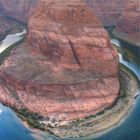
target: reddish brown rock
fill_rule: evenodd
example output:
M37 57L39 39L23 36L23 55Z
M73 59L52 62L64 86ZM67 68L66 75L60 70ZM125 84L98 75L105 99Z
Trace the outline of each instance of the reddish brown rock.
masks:
M121 38L123 38L131 42L131 41L138 42L140 43L140 8L139 1L137 0L131 0L127 5L126 9L125 10L121 16L119 18L117 23L116 32L119 32L116 34L123 33L124 33L123 37ZM140 44L139 45L140 47Z
M6 0L0 0L0 13L3 13L4 15L17 20L23 22L27 22L28 17L31 15L33 11L37 4L37 1L39 0L8 0L10 1Z
M12 52L10 57L6 60L1 68L0 78L1 76L0 98L1 102L17 108L26 108L33 112L37 112L43 116L63 121L68 120L73 120L86 117L97 113L112 105L118 96L119 91L118 70L118 56L116 50L111 46L107 32L102 27L100 23L84 3L79 0L41 0L35 12L30 19L28 25L28 32L27 41Z
M120 17L125 8L126 5L129 0L84 0L87 4L92 10L96 15L98 18L103 24L103 25L112 26L110 25L115 25L117 21L117 18Z

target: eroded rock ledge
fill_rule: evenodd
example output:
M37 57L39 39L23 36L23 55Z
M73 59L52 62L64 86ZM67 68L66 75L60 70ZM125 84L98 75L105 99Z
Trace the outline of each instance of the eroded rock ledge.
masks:
M119 92L118 69L118 56L116 50L111 46L108 35L104 28L102 28L100 23L84 3L79 0L41 0L35 12L30 19L28 25L28 34L26 42L20 45L17 49L13 50L9 58L5 61L1 67L0 76L1 81L0 86L0 101L8 105L19 109L26 108L32 112L36 112L46 118L57 121L72 121L80 118L80 119L97 113L112 105L118 96Z

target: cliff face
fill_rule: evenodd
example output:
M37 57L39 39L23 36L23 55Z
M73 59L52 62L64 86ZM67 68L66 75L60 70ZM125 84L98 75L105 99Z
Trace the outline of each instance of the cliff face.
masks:
M125 8L126 4L129 1L127 0L84 0L87 4L92 10L96 15L100 21L101 21L103 25L115 25L117 21L117 18L120 17Z
M1 68L0 101L11 106L18 108L26 108L33 112L36 112L46 117L52 118L58 121L73 120L95 114L103 110L107 107L111 106L116 99L119 92L118 69L118 57L117 53L111 45L109 39L107 32L104 29L91 11L87 7L84 3L79 0L41 0L35 12L30 19L28 25L28 34L26 42L18 47L17 49L12 52L10 57L6 60Z
M0 16L0 40L2 40L5 36L6 34L12 27L10 23L11 22L8 22L1 14Z
M28 17L32 14L33 11L36 6L37 2L37 0L0 0L0 13L3 13L4 15L17 20L23 22L27 22Z
M27 23L28 18L30 17L35 8L37 4L37 1L39 0L8 0L10 1L6 0L0 0L0 40L2 40L4 38L8 31L14 28L16 28L16 24L17 24L16 20L24 23Z
M0 40L1 40L5 37L6 33L11 27L9 22L5 20L5 19L1 13L1 12L0 13ZM1 3L0 6L0 11L2 10L3 9Z
M136 39L138 42L140 38L140 8L139 1L137 0L130 0L132 1L128 1L130 2L128 3L126 8L122 15L120 16L118 20L117 25L116 31L121 33L125 33L127 35L131 37L129 38Z

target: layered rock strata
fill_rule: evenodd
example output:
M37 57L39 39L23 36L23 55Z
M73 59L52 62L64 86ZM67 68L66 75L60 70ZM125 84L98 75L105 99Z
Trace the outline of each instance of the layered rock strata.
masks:
M120 16L118 20L116 29L115 31L118 36L119 36L119 33L121 38L129 42L130 40L130 42L134 42L140 45L140 5L138 0L131 0L127 5L126 9L125 10L121 16Z
M36 112L46 118L52 119L56 121L71 121L93 115L112 105L118 96L119 92L118 69L118 56L116 50L112 47L107 33L95 16L87 7L86 4L78 0L41 0L36 10L30 19L28 25L28 33L26 42L20 45L17 49L13 50L9 58L5 61L1 67L0 78L0 101L5 104L15 107L19 109L26 108L32 112Z
M37 2L39 0L8 0L10 1L6 0L0 0L0 13L2 13L7 17L18 20L19 21L26 23L28 19L31 15L34 10L35 6L36 8Z
M19 21L21 23L27 23L28 19L31 15L35 8L37 4L37 2L38 0L9 0L11 1L4 0L0 0L0 40L2 40L7 34L10 31L15 29L16 30L20 28L22 28L20 24L19 25Z
M101 21L103 25L108 26L116 25L117 19L118 18L119 18L124 10L126 5L128 1L129 0L84 0L91 9L96 15L100 21Z

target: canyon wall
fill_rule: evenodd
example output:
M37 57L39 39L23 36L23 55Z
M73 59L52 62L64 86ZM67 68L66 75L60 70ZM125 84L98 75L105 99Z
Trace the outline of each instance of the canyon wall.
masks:
M22 22L26 23L29 16L31 16L32 13L37 4L37 0L0 0L0 13L2 13L7 17L15 19Z
M111 46L108 34L97 19L95 15L88 9L85 3L78 0L41 0L36 10L29 20L27 40L22 44L12 51L11 56L2 64L0 71L0 101L5 104L19 109L26 108L32 112L36 112L45 117L58 121L68 121L86 117L100 112L106 108L111 106L118 96L119 92L118 69L118 58L117 51Z
M100 21L101 21L103 25L108 26L115 25L117 21L117 18L120 17L125 8L126 5L129 0L84 0L91 9L96 15Z
M12 28L11 23L5 19L1 14L0 16L0 40L2 40L10 29Z
M84 0L90 8L91 8L98 18L103 24L104 25L115 25L116 23L117 18L120 17L128 1L129 0ZM0 12L4 12L6 16L16 19L23 22L27 22L28 17L31 15L35 8L39 0L12 0L8 1L4 0L0 0Z
M117 22L116 33L119 36L120 33L120 37L125 40L132 42L139 42L139 47L140 45L140 2L137 0L130 0L129 3L128 3L126 8L122 15L120 16Z
M20 27L21 25L18 26L19 22L23 23L27 23L28 19L32 14L32 13L37 5L38 0L0 0L0 40L2 40L7 34L10 31L15 29L16 31L16 28L22 28Z

